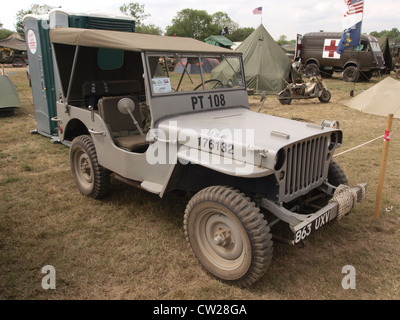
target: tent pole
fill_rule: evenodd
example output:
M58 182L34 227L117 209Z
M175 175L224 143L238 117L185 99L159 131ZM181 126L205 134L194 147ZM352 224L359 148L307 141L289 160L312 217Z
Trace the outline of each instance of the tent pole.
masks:
M381 164L379 177L376 198L376 202L374 218L377 219L379 218L380 211L382 199L382 194L384 179L387 163L387 161L389 146L391 130L392 130L393 114L389 114L387 118L387 122L386 126L384 142L381 159Z
M258 91L259 80L259 76L257 73L256 80L256 88L255 93L259 92Z

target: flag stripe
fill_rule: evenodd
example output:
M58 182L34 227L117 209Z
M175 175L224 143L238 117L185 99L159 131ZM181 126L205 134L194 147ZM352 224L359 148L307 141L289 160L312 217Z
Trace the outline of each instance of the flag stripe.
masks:
M345 12L344 17L355 14L363 13L364 1L362 0L345 0L346 5L347 9Z
M258 7L253 10L253 14L262 14L262 7Z

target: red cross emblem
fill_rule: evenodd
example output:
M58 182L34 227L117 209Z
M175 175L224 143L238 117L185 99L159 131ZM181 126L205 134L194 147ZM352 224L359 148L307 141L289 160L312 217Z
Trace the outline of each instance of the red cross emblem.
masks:
M331 40L329 45L325 45L324 50L325 51L329 52L328 57L333 58L335 53L336 53L337 47L336 42L335 40Z

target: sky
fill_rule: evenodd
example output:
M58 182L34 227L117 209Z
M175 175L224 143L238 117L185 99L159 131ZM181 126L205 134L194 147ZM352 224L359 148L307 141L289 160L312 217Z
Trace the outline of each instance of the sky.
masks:
M142 22L146 24L154 24L164 31L179 11L186 8L205 10L210 14L220 11L227 13L232 20L238 23L240 27L251 27L256 28L262 23L274 39L278 39L281 35L285 35L288 40L296 39L296 34L301 34L323 30L328 31L342 31L343 0L286 0L282 1L272 0L267 1L253 0L195 0L173 1L158 0L118 1L80 0L47 0L40 2L33 0L8 1L0 10L0 21L6 29L15 30L16 13L21 9L26 10L30 8L32 3L46 4L51 6L67 8L77 11L82 12L88 9L97 9L118 12L121 5L131 2L137 2L144 5L145 12L151 16ZM390 30L394 28L400 29L400 0L364 0L365 4L362 32L367 33L374 31ZM263 7L262 15L253 15L253 10L257 7ZM65 6L61 4L69 3Z

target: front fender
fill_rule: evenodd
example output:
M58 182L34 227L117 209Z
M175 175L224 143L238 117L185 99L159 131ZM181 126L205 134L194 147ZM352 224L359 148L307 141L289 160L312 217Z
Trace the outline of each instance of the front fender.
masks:
M186 146L182 146L179 150L177 154L179 162L184 165L190 163L200 165L209 169L225 174L238 177L255 178L264 177L273 174L273 170L265 168L241 161L233 159L232 157L222 156L219 154L204 151Z

